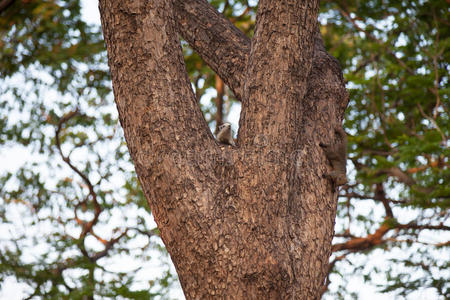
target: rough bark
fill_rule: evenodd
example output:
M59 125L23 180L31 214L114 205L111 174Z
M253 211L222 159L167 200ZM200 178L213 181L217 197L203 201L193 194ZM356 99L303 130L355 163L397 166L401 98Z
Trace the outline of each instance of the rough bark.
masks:
M340 123L347 98L339 66L324 50L317 28L318 1L260 0L255 35L252 42L202 0L144 1L116 1L100 0L100 9L119 116L136 170L166 246L176 267L185 294L188 299L226 298L231 299L315 299L319 297L327 272L333 232L337 195L331 183L321 177L330 167L319 145L320 140L326 143L333 139L333 127ZM242 101L242 109L237 147L221 146L215 141L206 124L190 87L185 70L177 32L181 33Z
M248 55L250 52L250 39L247 37L227 19L223 17L220 13L205 0L174 0L174 16L177 22L177 29L183 37L190 45L203 59L224 81L234 93L237 99L241 100L243 95L243 84L245 81L246 63Z

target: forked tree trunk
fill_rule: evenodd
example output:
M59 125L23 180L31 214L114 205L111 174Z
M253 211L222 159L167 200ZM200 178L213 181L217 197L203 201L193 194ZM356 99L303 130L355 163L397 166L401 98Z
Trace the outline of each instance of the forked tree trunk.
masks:
M318 299L326 275L336 212L337 194L331 183L321 175L331 168L318 142L330 143L334 137L333 127L339 126L347 103L347 95L338 63L325 52L317 28L318 0L259 0L255 35L251 41L203 0L146 0L122 1L100 0L100 8L116 102L127 142L139 178L166 246L175 265L187 299ZM178 33L182 35L227 84L243 104L236 147L219 145L211 134L192 91L185 69Z

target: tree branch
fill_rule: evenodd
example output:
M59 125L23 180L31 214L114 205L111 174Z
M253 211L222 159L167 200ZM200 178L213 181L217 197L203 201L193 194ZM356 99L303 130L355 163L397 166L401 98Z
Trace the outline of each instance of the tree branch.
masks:
M389 224L383 223L374 233L361 238L354 238L343 243L339 243L332 246L332 252L336 252L346 250L350 250L353 252L367 250L372 248L378 245L385 243L393 239L383 239L384 235L391 230L407 230L411 229L416 230L450 230L450 226L447 226L442 223L438 225L420 225L415 222L411 222L406 224Z
M128 230L129 229L126 229L117 237L110 240L106 242L105 247L105 249L99 252L98 252L92 256L92 260L95 261L107 255L109 250L123 237L127 234Z
M394 218L392 208L391 210L389 199L386 198L386 194L383 186L382 183L377 183L375 187L375 198L380 199L385 209L386 214L386 218L387 218L391 219Z
M358 31L362 32L370 39L376 43L381 46L383 46L383 42L378 39L372 34L366 30L360 27L352 17L351 17L349 12L345 5L341 3L337 3L338 7L338 8L341 13ZM385 51L395 59L399 64L401 66L411 75L415 75L415 74L414 70L413 70L407 66L405 62L396 56L394 52L390 49L385 47Z
M360 199L365 200L363 199L368 199L376 201L382 201L382 199L378 198L380 196L378 195L371 196L367 195L362 195L355 192L348 192L339 196L343 197L347 197ZM396 200L388 198L386 198L388 202L396 204L404 204L408 203L408 200Z
M329 263L327 276L325 282L325 283L321 290L321 295L323 295L328 289L328 287L331 281L330 282L329 276L336 263L337 262L344 259L347 255L351 253L352 252L347 252L337 257L330 263Z
M85 200L79 203L75 207L75 219L82 227L82 231L79 237L79 247L82 253L89 259L89 256L84 246L84 240L88 232L91 232L93 227L98 221L98 219L102 211L101 207L97 200L97 195L91 182L88 177L84 174L76 167L72 163L69 156L65 156L62 151L60 139L60 134L64 124L74 117L79 114L78 108L68 113L61 117L58 123L57 127L55 131L55 143L59 153L63 161L76 173L80 176L89 189L89 193ZM89 195L94 207L94 215L92 219L88 222L82 220L78 218L77 213L77 209L82 203L86 203Z
M298 109L308 91L308 81L312 69L317 31L318 1L314 0L305 1L285 0L276 1L262 0L258 2L255 30L255 34L252 39L251 51L248 59L246 87L245 93L248 98L243 101L238 140L247 145L252 145L255 137L259 135L264 136L269 145L282 145L281 140L283 138L286 148L281 151L291 151L297 147L302 111Z
M359 251L368 249L383 243L382 237L391 229L387 224L382 224L374 233L362 238L358 238L352 239L343 243L339 243L332 246L332 252L335 252L345 250Z
M0 13L1 13L8 8L8 6L12 4L15 1L13 0L0 0Z
M175 151L171 145L177 144L176 151L186 152L192 145L197 145L199 149L205 150L205 145L214 141L190 86L176 29L176 25L173 16L174 8L171 1L163 1L151 2L146 1L120 2L101 0L99 3L105 40L109 55L116 102L126 139L137 169L142 168L148 172L149 155L162 151L169 155ZM132 53L134 60L130 61L123 57L123 52ZM139 90L132 88L139 77ZM132 116L133 120L124 120L124 116ZM110 22L113 18L122 21L117 23ZM143 150L147 154L143 155L139 149ZM154 145L161 148L153 149ZM119 81L122 85L119 91ZM115 62L110 58L114 56ZM147 132L152 132L151 137ZM137 136L136 132L142 133Z
M411 223L403 224L399 224L395 226L396 228L400 229L404 229L423 230L427 229L428 230L450 230L450 226L447 226L442 223L438 225L420 225L415 222L409 222Z
M178 29L181 35L212 69L224 81L234 94L238 101L242 101L244 93L243 88L243 84L246 78L246 71L247 63L250 52L251 40L240 30L221 14L205 0L174 0L174 14ZM319 61L330 59L335 60L325 50L320 36L320 32L316 30L314 49L313 68L316 73L325 71Z
M243 96L243 84L245 81L245 72L248 55L250 52L250 39L247 37L226 18L221 14L205 0L174 0L174 13L180 34L213 70L220 76L233 92L238 100L242 100Z

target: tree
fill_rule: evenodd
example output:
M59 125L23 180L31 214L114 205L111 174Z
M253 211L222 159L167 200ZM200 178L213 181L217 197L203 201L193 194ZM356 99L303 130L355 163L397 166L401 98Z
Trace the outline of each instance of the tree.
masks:
M222 17L204 1L115 2L100 1L100 9L117 107L129 150L145 194L149 202L163 240L174 262L187 299L201 299L215 297L286 299L314 299L319 297L327 273L337 200L336 187L321 175L329 170L327 159L318 145L322 140L332 144L334 128L340 125L347 102L347 96L339 64L324 50L318 30L318 1L259 1L254 35L251 42L227 20ZM182 53L177 36L178 30L224 81L243 104L236 148L222 147L215 141L204 119L187 79Z
M168 272L155 282L144 281L141 270L149 269L147 262L154 254L148 249L160 247L156 239L158 232L149 222L149 209L137 183L114 111L109 107L112 103L102 41L95 26L86 24L80 16L79 1L0 1L0 67L1 74L0 115L1 163L10 161L11 151L23 153L17 145L25 147L31 155L24 155L22 167L1 175L0 194L1 237L0 249L2 282L9 274L24 285L20 287L26 296L60 297L99 296L148 297L165 294L173 278ZM415 299L419 297L447 298L448 242L448 176L448 93L446 87L448 80L448 11L444 1L326 1L321 3L320 26L325 46L341 63L350 93L350 100L344 123L349 136L349 184L341 188L327 284L329 289L325 299L372 296L370 289L352 288L352 281L363 279L388 297ZM175 6L178 28L186 40L200 53L202 48L216 48L214 52L202 56L211 65L216 52L234 61L239 54L234 46L227 48L215 37L229 34L229 41L248 49L255 28L256 2L215 0L209 2L243 32L227 33L226 27L211 21L217 13L202 1L189 1ZM205 66L196 54L182 41L186 65L199 104L210 127L220 124L227 115L230 101L234 97L218 76ZM67 160L91 181L101 212L91 230L83 232L74 214L84 221L92 220L96 208L87 185L75 170L68 167ZM138 261L139 270L111 268L129 257ZM223 73L240 65L218 63L214 68L224 78L235 75ZM211 88L217 89L217 98L209 105ZM100 241L111 241L120 236L110 247ZM62 152L58 151L56 142L58 135ZM136 242L146 240L142 248ZM1 5L11 2L6 9Z

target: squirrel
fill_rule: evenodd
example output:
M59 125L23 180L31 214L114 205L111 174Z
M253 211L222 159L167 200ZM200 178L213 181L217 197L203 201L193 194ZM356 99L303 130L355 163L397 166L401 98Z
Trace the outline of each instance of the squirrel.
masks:
M347 136L345 131L341 126L334 128L335 136L335 140L333 144L329 144L319 143L319 145L324 151L327 158L331 164L332 168L332 172L323 175L324 179L325 178L331 179L336 186L340 186L347 183L346 172L346 160L347 140Z
M220 143L235 146L235 141L234 143L233 135L230 123L225 123L219 126L219 132L217 135L217 139Z

